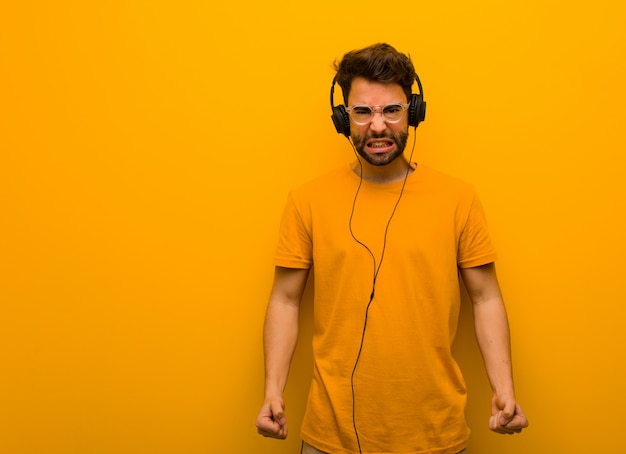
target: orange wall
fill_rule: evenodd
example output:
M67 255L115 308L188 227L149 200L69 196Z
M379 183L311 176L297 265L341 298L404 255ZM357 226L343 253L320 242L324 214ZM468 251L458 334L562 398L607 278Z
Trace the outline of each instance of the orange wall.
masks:
M551 2L546 0L454 2L313 2L306 9L293 2L254 3L186 1L37 2L25 0L0 6L0 452L10 454L297 453L298 431L309 374L310 351L306 342L300 344L287 394L292 434L284 443L256 436L254 421L262 399L261 325L272 274L271 260L279 217L287 189L351 158L351 148L332 128L328 103L332 60L347 50L383 40L412 55L424 85L429 117L418 130L416 159L477 184L500 252L499 272L511 319L518 396L531 420L531 428L519 437L502 437L488 432L489 391L465 312L456 347L470 387L468 417L473 430L472 453L565 453L614 452L621 446L622 410L626 404L624 362L625 151L626 7L622 0ZM305 340L311 327L304 323Z

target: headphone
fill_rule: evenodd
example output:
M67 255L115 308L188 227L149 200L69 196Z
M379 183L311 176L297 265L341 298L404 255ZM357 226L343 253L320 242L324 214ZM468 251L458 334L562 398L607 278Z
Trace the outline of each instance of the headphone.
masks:
M423 99L423 91L420 79L416 73L415 77L419 90L419 94L412 93L408 113L408 122L409 126L417 127L425 119L426 107L426 103ZM350 137L350 119L348 113L343 105L334 106L334 89L336 82L336 75L332 83L330 93L330 103L332 112L331 117L337 133Z

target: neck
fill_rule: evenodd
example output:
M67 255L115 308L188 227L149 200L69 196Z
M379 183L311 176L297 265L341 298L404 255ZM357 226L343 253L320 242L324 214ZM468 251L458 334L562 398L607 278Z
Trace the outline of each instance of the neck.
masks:
M351 165L352 170L358 175L361 176L362 171L362 178L366 181L379 184L388 184L403 180L415 170L415 164L410 164L404 156L400 156L392 162L383 166L375 166L359 158L359 161L354 161Z

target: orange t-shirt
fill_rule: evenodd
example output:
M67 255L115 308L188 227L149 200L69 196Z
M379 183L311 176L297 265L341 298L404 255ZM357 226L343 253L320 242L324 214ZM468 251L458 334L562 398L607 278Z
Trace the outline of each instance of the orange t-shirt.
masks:
M347 165L291 191L284 211L274 265L291 268L312 268L314 275L314 372L301 433L303 440L320 450L334 454L347 453L365 453L445 454L458 452L468 444L469 432L464 416L466 386L458 366L451 354L451 345L456 332L460 302L458 267L474 267L495 261L495 251L488 234L484 213L472 186L420 164L408 178L395 213L389 222L404 181L378 185L363 181L355 203L355 196L360 179ZM366 310L373 287L376 291L369 307L365 328ZM378 269L375 287L372 281Z

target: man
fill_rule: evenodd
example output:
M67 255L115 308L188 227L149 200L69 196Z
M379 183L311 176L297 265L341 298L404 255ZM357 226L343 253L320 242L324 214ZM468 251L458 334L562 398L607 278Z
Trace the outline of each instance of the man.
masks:
M336 130L350 138L356 153L356 161L291 191L283 216L275 260L275 276L266 315L264 337L266 371L265 400L256 423L260 435L284 439L288 432L282 396L298 334L299 305L310 271L314 268L314 373L301 432L304 453L409 453L454 454L465 451L470 433L464 418L466 388L458 367L450 352L457 326L460 302L459 274L473 303L476 334L493 392L490 430L504 434L518 433L529 424L515 398L511 368L508 322L494 267L495 255L479 200L470 185L408 160L403 154L410 126L416 127L426 114L421 87L410 58L384 43L347 53L335 66L337 72L331 91L331 105L335 81L342 89L346 106L331 106ZM417 81L420 93L412 94L412 85Z

